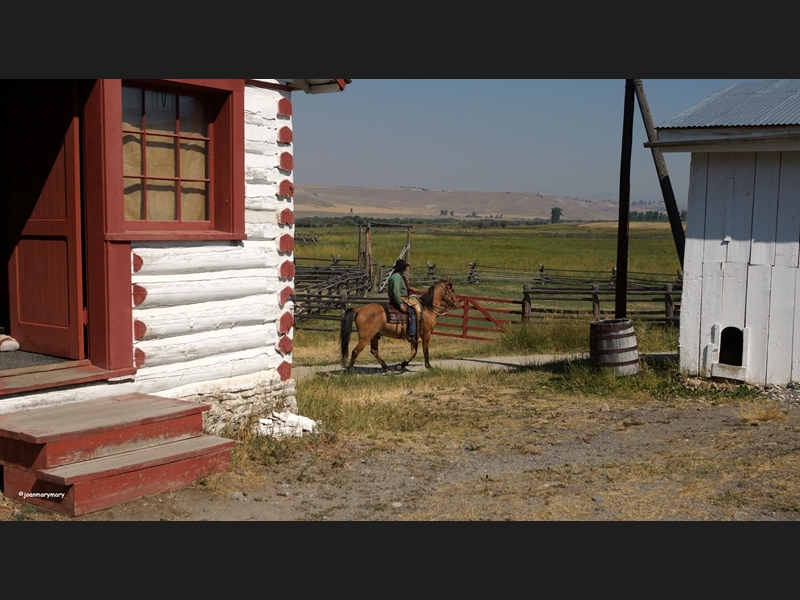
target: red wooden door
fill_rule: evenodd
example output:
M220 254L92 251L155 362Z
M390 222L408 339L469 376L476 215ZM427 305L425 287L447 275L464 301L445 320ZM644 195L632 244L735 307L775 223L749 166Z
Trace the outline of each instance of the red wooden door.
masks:
M35 157L46 161L36 166L42 174L30 201L25 203L33 205L9 262L10 324L11 333L18 341L22 350L73 359L84 359L84 322L80 215L80 185L79 118L73 115L65 130L48 131L48 135L58 135L55 152L39 154ZM24 170L24 165L16 164L15 169Z

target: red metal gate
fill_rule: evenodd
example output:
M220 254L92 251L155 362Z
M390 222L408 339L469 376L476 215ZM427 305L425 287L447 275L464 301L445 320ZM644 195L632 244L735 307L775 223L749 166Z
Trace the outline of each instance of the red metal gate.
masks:
M463 304L460 310L454 309L438 319L433 335L476 340L493 340L499 335L507 332L506 325L519 323L522 315L522 301L483 297L459 295L459 299ZM460 333L452 332L457 329Z

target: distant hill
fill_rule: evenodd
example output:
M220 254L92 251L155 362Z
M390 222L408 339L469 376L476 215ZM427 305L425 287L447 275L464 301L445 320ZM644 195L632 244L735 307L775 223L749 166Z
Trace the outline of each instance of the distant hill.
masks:
M297 216L344 216L352 214L364 217L386 218L414 216L436 218L442 216L442 211L455 218L476 217L484 218L523 219L550 219L552 207L562 208L562 219L582 221L616 220L618 215L618 201L610 199L583 199L566 197L548 193L486 192L453 191L403 187L395 188L296 185L294 197L294 208ZM663 203L632 200L631 211L664 210Z

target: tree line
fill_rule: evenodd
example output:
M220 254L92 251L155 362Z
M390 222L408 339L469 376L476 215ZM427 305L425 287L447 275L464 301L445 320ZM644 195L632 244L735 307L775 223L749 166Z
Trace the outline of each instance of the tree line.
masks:
M667 222L669 221L667 213L659 211L650 210L648 211L631 211L629 215L630 221ZM687 216L687 210L680 210L680 220L685 223Z

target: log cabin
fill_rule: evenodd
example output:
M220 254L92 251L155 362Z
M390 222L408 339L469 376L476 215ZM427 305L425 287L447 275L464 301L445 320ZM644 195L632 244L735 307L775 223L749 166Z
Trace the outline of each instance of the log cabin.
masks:
M349 79L99 79L95 80L4 80L0 82L0 202L3 256L0 262L0 333L15 339L19 349L0 353L0 477L5 495L71 515L102 509L139 496L175 488L227 467L231 440L219 436L275 409L297 411L292 366L294 249L292 94L341 92Z

